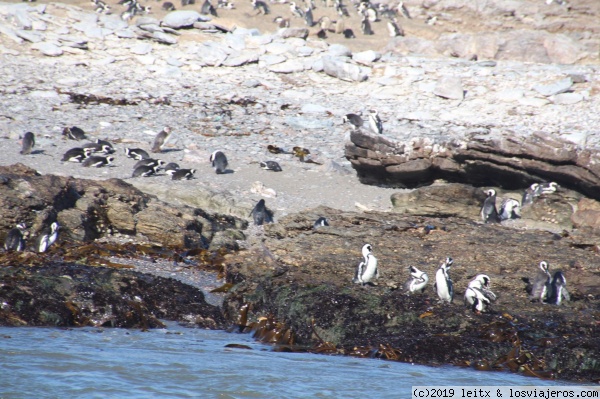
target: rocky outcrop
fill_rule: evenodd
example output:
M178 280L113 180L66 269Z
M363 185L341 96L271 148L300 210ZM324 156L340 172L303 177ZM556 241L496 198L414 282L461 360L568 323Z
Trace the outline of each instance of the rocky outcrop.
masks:
M535 182L556 181L561 185L595 199L600 199L600 153L594 150L582 149L572 143L554 138L547 134L536 131L529 136L514 137L507 133L501 135L478 131L467 135L463 138L415 139L404 142L383 136L377 136L362 130L352 131L345 149L346 156L351 162L362 182L369 184L383 184L395 187L415 187L428 184L437 179L471 184L477 186L496 186L512 190L523 189Z
M474 224L469 220L457 218L408 217L384 213L354 214L320 208L283 218L277 224L265 226L265 239L252 250L238 253L226 259L227 281L234 284L226 301L226 311L230 320L235 321L241 305L248 304L248 322L269 314L293 329L299 343L312 344L320 337L334 353L374 353L390 347L401 361L431 364L486 365L489 370L507 362L511 353L527 353L516 368L530 375L526 358L539 360L545 366L537 375L554 375L565 379L595 380L600 379L598 322L598 309L600 278L597 253L576 237L545 232L516 230L497 225ZM549 261L552 270L562 270L566 276L572 301L559 306L529 302L525 281L536 273L537 266L542 259ZM463 304L462 296L469 281L479 272L491 276L492 290L500 296L489 314L475 314ZM379 262L380 278L377 285L362 287L351 282L354 271L361 258L360 248L369 242ZM450 274L454 282L455 298L453 304L440 304L432 287L437 268L447 256L455 258ZM410 264L428 273L430 282L424 294L407 296L401 286L407 278ZM314 219L327 214L330 226L312 230Z
M207 304L200 290L172 279L158 277L127 270L121 270L79 265L62 265L53 264L43 267L14 267L6 266L0 268L0 299L2 303L0 310L0 326L50 326L73 327L78 326L140 328L145 329L165 326L159 319L174 320L199 327L215 329L223 328L224 320L218 307Z
M85 242L104 237L127 237L164 246L188 248L209 248L214 238L219 237L211 249L222 247L237 248L236 239L244 238L241 230L247 226L247 222L232 216L213 214L184 205L176 206L163 202L151 195L146 194L120 179L97 181L49 175L40 175L34 170L21 164L0 168L0 207L3 211L3 217L0 221L0 241L15 224L23 222L29 227L31 236L35 236L42 228L57 220L61 227L61 241Z

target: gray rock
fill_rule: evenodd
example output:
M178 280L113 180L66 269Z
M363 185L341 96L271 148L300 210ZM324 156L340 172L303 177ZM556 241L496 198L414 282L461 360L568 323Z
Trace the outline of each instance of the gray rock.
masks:
M31 48L39 51L43 54L47 56L59 56L63 54L63 50L61 48L54 44L49 42L37 42L39 43L34 43L31 47Z
M278 64L283 62L287 60L287 57L280 55L268 54L264 54L259 57L259 63L261 64L265 64L262 66L268 66Z
M339 44L333 44L329 47L328 52L331 56L338 57L350 57L353 55L352 54L351 50L347 47L343 45Z
M445 76L439 78L435 86L433 93L438 96L443 98L450 99L462 100L464 97L464 91L460 77L450 76Z
M317 113L317 114L321 113L325 113L328 109L322 106L321 105L308 103L309 104L304 104L301 109L302 114L303 113Z
M559 34L555 34L545 38L543 43L551 62L561 64L573 64L575 63L584 56L581 46L576 41L565 35Z
M177 38L163 32L157 31L152 34L153 41L154 40L163 44L167 44L172 45L177 43L178 42Z
M246 36L259 36L261 35L259 30L254 28L250 29L238 27L233 31L233 34L237 35Z
M115 35L120 38L135 38L136 36L134 32L132 30L128 29L124 29L115 32Z
M282 63L275 64L268 67L270 71L278 73L291 73L304 71L305 67L304 63L299 60L295 59L291 59Z
M235 34L227 34L224 39L224 43L236 51L241 51L245 49L246 47L245 38L243 35Z
M43 35L39 33L31 31L23 30L16 30L15 32L17 36L21 37L23 39L32 43L36 43L42 41L43 39Z
M583 100L584 98L582 94L578 93L561 93L551 97L551 99L554 104L558 104L565 105L575 104Z
M135 21L135 25L139 27L143 25L155 25L159 26L161 22L157 19L152 17L144 16L139 16L141 17L137 17Z
M216 45L213 43L204 43L200 50L197 52L201 64L205 65L214 66L222 64L228 56L230 54L221 46Z
M539 93L545 96L550 96L554 95L568 91L573 86L573 82L570 76L566 78L553 83L544 85L540 84L534 86L533 88Z
M183 66L184 64L181 60L174 58L171 57L171 58L166 59L167 64L172 66L179 67Z
M201 21L210 21L210 17L203 16L199 13L195 11L189 10L181 10L168 13L162 20L162 25L172 28L177 29L193 26L194 22Z
M113 15L101 15L100 18L100 22L102 26L108 29L115 31L128 28L128 26L129 26L127 22Z
M260 81L259 81L255 79L249 79L243 82L242 83L243 86L251 88L257 87L261 85Z
M273 42L268 44L264 46L264 48L267 53L276 54L278 55L288 53L292 54L295 52L295 48L292 46L286 43L277 42Z
M307 46L297 47L296 51L300 57L301 56L306 57L311 55L314 53L314 49L310 47Z
M352 55L352 59L358 63L365 65L370 65L381 58L381 54L372 50L369 50L357 53L356 53Z
M149 32L153 33L156 32L164 32L163 28L161 27L157 24L140 24L142 25L137 25L139 29Z
M315 60L312 65L312 70L315 72L323 72L324 70L323 58L319 58Z
M223 62L223 66L235 67L251 63L257 63L259 55L254 52L242 52L238 54L232 54L227 57Z
M38 31L46 31L47 29L47 24L43 21L37 20L33 20L32 23L32 29Z
M285 118L286 123L292 128L301 130L304 129L324 129L329 128L333 126L333 122L330 120L322 120L313 118L301 117L290 117Z
M149 54L152 50L152 45L149 43L138 43L130 48L131 53L138 55L144 55Z
M346 81L359 81L359 82L367 80L370 70L369 68L363 68L356 65L341 61L329 56L322 57L323 67L323 71L328 75Z
M282 38L297 38L306 39L308 36L309 32L307 28L283 28L285 29L281 29L278 33Z
M106 29L101 28L97 26L89 26L91 27L85 29L83 32L88 38L97 39L102 39L106 36L104 35L111 33L111 31Z
M13 29L7 26L0 21L0 34L2 34L6 36L20 45L23 41L23 39L19 37Z

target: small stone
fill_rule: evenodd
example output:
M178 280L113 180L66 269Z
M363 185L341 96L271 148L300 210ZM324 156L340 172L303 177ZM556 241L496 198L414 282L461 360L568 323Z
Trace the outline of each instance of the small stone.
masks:
M41 42L37 43L34 43L31 47L31 48L39 51L43 54L47 56L59 56L63 54L63 50L55 44L47 42Z
M314 49L310 47L306 46L303 46L296 49L296 50L299 56L306 57L312 55L314 51Z
M269 66L268 69L273 72L280 73L289 73L300 72L305 69L304 63L296 59L292 59L284 62Z
M243 86L251 88L257 87L261 85L261 84L258 80L254 79L248 79L242 83Z
M181 60L174 58L168 58L166 61L168 65L174 66L176 67L180 67L184 65L184 64Z
M160 43L165 44L172 45L177 44L178 40L174 37L173 36L163 32L157 31L152 33L152 39Z
M578 103L584 99L583 95L579 93L572 92L570 93L562 93L551 97L552 102L555 104L567 105L574 104Z
M353 55L352 54L351 50L347 47L343 45L338 44L334 44L329 47L328 51L331 56L338 57L350 57Z
M140 55L135 58L143 65L153 65L156 60L156 58L150 55Z
M463 100L464 96L464 90L462 85L462 81L459 77L451 76L445 76L438 79L434 88L433 93L438 96L447 99Z
M537 92L547 97L561 93L563 93L571 89L573 82L570 76L566 78L550 84L542 85L540 84L533 87Z
M508 102L516 101L522 98L524 94L522 90L514 89L508 89L510 90L505 90L501 91L496 94L496 98L501 101Z
M307 28L284 28L286 29L282 29L277 33L283 38L297 38L306 39L308 36L309 32Z
M193 26L194 22L201 21L208 21L211 19L201 15L197 11L188 10L182 10L178 11L174 11L169 13L164 17L162 21L162 25L172 28L177 29Z
M352 55L352 59L358 63L365 65L370 65L381 58L381 54L372 50L368 50L368 51L359 52Z
M261 66L268 66L278 64L283 62L287 60L287 57L280 55L266 54L259 57L259 64L261 64Z
M140 55L144 55L149 54L152 50L152 45L149 43L138 43L130 48L130 50L133 54Z
M32 43L36 43L40 42L44 39L43 38L42 34L26 30L16 30L15 32L17 36L18 36Z
M232 54L227 57L223 62L223 66L235 67L252 63L258 62L258 55L254 52L242 52L238 54Z
M325 73L331 76L336 77L339 79L349 81L359 81L359 82L367 80L370 70L367 68L362 68L356 65L340 61L330 56L322 56L323 65L323 69Z
M303 113L324 113L328 110L326 108L320 105L308 103L302 106L301 111Z

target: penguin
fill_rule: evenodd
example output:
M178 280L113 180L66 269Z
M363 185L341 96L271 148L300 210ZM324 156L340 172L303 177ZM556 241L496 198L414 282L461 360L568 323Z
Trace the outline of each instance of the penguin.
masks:
M532 301L537 301L544 302L548 295L549 287L551 280L551 276L549 270L549 264L545 261L541 261L539 265L539 269L540 269L534 278L531 288L530 297Z
M324 217L320 217L314 222L313 226L313 229L316 229L320 227L329 226L328 220Z
M157 159L149 158L147 159L143 159L139 161L135 164L133 168L134 170L141 166L149 166L153 167L155 166L157 167L157 171L165 167L167 164L165 161Z
M33 133L31 132L26 132L22 140L22 149L19 153L23 155L28 155L32 153L33 148L35 145L35 138Z
M481 216L484 223L497 223L500 221L496 207L496 192L494 189L484 190L487 196L481 209Z
M36 240L35 246L35 250L41 253L46 252L49 247L57 241L58 231L60 227L57 222L53 222L50 226L43 229L40 233Z
M521 213L519 201L511 198L508 198L503 200L500 206L499 213L499 217L500 221L511 219L521 218Z
M365 11L365 13L369 21L373 23L373 22L377 22L379 21L379 17L378 13L376 9L371 7L368 7Z
M194 169L179 169L175 170L171 169L165 172L170 175L171 175L171 179L174 180L188 180L192 179L194 175L196 170Z
M77 147L68 150L63 156L61 160L63 162L81 162L90 156L92 152L92 150L88 148L81 148Z
M340 17L350 17L350 15L345 5L342 4L341 0L335 0L335 4L334 7L336 11Z
M412 19L408 10L404 4L404 2L402 1L398 4L397 9L398 13L403 16L403 17L408 19Z
M258 226L262 225L266 223L273 223L273 212L268 209L265 204L265 200L261 199L254 207L250 214L253 218L254 224Z
M348 28L346 29L344 29L343 34L346 39L349 39L356 38L356 37L352 29Z
M335 20L334 29L334 33L339 34L344 34L345 30L345 21L341 18L336 21Z
M5 239L4 246L5 250L10 251L23 251L25 248L25 235L26 225L23 223L19 223L14 228L9 231Z
M217 150L212 153L209 160L212 164L212 166L215 170L216 174L222 174L227 173L228 162L227 158L223 152L219 150Z
M95 143L99 144L103 146L106 146L110 148L110 153L114 153L115 151L113 145L108 141L100 139L96 139L95 142Z
M410 275L409 279L405 282L404 286L405 290L412 294L412 293L419 292L423 293L424 292L429 281L429 278L426 272L423 272L413 266L409 266L409 271Z
M304 162L306 157L310 154L310 151L308 149L297 146L296 146L294 147L293 148L293 155L298 158L302 162Z
M181 6L184 7L188 5L193 5L195 4L195 0L181 0Z
M176 9L173 3L171 2L164 2L161 8L166 11L175 11Z
M291 2L290 5L290 10L293 16L295 16L299 18L304 18L304 12L297 6L295 2Z
M212 16L218 17L217 12L214 6L211 4L210 0L205 0L201 8L201 12L200 13L204 15L214 15Z
M567 283L566 279L564 275L561 271L556 271L549 285L549 290L546 301L547 303L557 305L561 305L563 299L569 301L570 297L569 293L566 287Z
M372 30L371 25L366 15L363 15L361 21L361 29L364 35L373 35L374 33Z
M323 16L317 22L317 23L323 31L330 31L333 23L329 17Z
M114 157L110 156L105 157L103 156L92 156L85 159L82 164L85 167L101 167L111 165L112 161L114 161Z
M158 173L159 169L158 165L151 166L143 165L142 165L136 168L135 168L133 172L132 177L146 177L154 175Z
M404 32L397 20L398 19L394 17L392 20L387 22L387 25L390 38L391 37L404 36Z
M171 162L167 164L164 167L165 172L167 172L167 173L172 170L176 170L180 169L180 167L177 163Z
M267 4L263 1L259 0L252 0L253 9L258 11L259 14L267 15L270 14L270 9ZM289 20L288 22L288 27L289 25ZM277 17L280 18L282 17ZM278 21L273 21L276 22Z
M358 265L352 282L363 286L368 283L374 278L379 278L379 274L377 265L378 263L377 258L373 255L372 250L371 244L365 244L362 248L362 253L364 260Z
M283 170L282 169L278 163L274 161L263 161L265 162L260 162L260 166L262 169L269 170L276 172L280 172Z
M523 194L521 204L521 206L525 206L533 203L534 199L536 195L535 194L539 185L538 183L534 183L529 187L527 188Z
M551 182L547 183L542 183L538 185L535 192L534 196L539 196L547 194L551 194L557 191L559 187L559 185L555 182Z
M125 148L124 151L125 155L130 158L137 160L147 159L150 158L148 153L144 150L139 148L135 148L129 149L131 148Z
M486 312L493 301L494 303L497 298L495 294L489 289L491 282L490 277L484 274L479 274L471 281L469 283L464 295L464 304L470 306L474 312Z
M378 115L378 111L376 110L370 110L369 113L368 119L369 121L369 125L371 129L374 133L381 134L383 133L383 127L382 122Z
M350 113L351 114L346 114L343 118L344 123L348 122L353 125L355 129L362 127L364 123L363 119L360 116L356 114Z
M425 20L426 24L432 26L436 24L437 20L437 16L430 16Z
M287 151L284 149L280 147L272 145L268 145L267 148L267 149L270 153L277 154L292 154L292 152Z
M82 148L86 148L91 149L92 153L97 153L110 154L114 152L114 148L110 145L100 143L96 142L91 142L93 143L87 143L82 146Z
M448 274L448 272L453 263L453 258L447 257L440 267L436 273L436 281L434 285L439 298L443 302L452 303L454 293L453 288L453 283Z
M80 128L75 126L71 126L73 127L65 127L63 130L63 136L67 136L65 137L72 140L78 140L76 141L82 140L86 138L85 132Z
M310 7L308 7L304 12L304 16L305 22L308 27L313 27L315 24L313 15L312 11Z
M161 132L159 132L155 138L151 151L155 153L160 153L170 137L171 133L171 129L169 127L165 127Z

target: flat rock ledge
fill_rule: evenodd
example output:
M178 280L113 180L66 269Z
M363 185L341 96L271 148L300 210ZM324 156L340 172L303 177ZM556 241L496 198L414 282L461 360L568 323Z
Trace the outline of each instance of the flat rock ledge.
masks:
M514 230L500 225L477 225L468 219L419 217L385 213L346 213L325 207L281 218L277 224L265 226L264 240L253 249L232 255L226 261L227 279L233 286L225 301L225 312L229 320L235 321L243 306L249 310L247 322L256 322L260 317L271 315L295 333L297 343L312 345L321 341L320 348L331 353L349 353L366 356L387 352L401 361L433 365L450 364L474 367L481 370L510 369L529 375L534 366L527 359L537 359L538 375L585 381L598 381L600 377L600 339L599 328L600 272L597 252L580 245L578 238L539 231ZM552 271L561 270L565 273L572 300L559 306L530 302L524 279L533 277L542 258L550 263ZM490 275L493 291L499 296L490 313L476 314L463 304L463 295L469 281L478 273ZM364 243L370 243L379 262L380 278L375 286L362 287L351 282ZM453 257L454 265L450 273L455 289L453 304L440 304L433 288L436 270L447 256ZM402 287L408 276L409 264L429 274L429 284L423 294L407 295ZM314 218L327 214L330 226L312 230ZM512 361L515 356L520 358L517 369Z
M416 187L430 184L437 179L469 184L476 186L496 186L512 190L523 189L535 182L555 181L562 186L579 192L596 200L600 199L600 153L576 145L541 132L535 132L527 136L514 136L510 134L495 134L478 129L459 138L441 139L420 138L403 141L393 139L383 135L375 135L363 130L353 130L345 147L345 155L356 171L362 183L398 187Z

